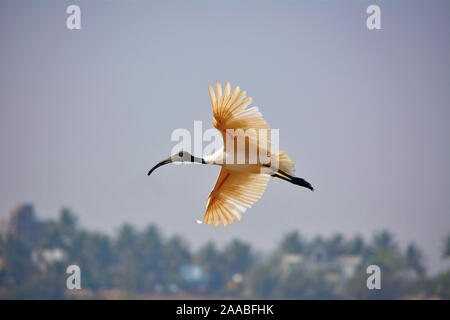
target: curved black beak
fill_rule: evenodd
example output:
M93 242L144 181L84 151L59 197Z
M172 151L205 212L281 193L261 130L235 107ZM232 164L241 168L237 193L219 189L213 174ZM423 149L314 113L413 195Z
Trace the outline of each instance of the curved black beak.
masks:
M148 176L150 176L151 173L158 168L164 165L168 164L172 162L172 160L170 157L162 161L157 164L148 172Z

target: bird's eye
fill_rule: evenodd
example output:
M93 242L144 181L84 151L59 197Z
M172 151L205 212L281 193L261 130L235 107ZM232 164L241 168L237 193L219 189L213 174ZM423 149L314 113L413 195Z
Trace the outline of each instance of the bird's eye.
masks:
M183 157L183 151L180 151L178 155L181 157Z

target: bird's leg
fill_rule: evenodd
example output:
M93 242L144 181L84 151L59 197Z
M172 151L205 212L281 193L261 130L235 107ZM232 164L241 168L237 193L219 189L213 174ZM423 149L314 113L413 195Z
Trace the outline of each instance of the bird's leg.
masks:
M309 189L313 191L314 191L314 189L311 184L307 181L305 179L289 175L281 170L279 170L270 176L275 177L289 182L293 184L301 186Z

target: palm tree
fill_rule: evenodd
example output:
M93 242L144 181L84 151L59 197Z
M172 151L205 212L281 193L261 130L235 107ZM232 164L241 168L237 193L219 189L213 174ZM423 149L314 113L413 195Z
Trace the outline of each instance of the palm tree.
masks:
M354 237L347 246L348 253L353 254L362 254L364 250L365 246L364 239L359 235L358 235Z
M235 273L245 273L248 267L252 264L253 260L253 256L250 245L239 240L235 239L226 247L224 251L224 255L225 261L228 266L229 275L233 275Z
M389 232L387 230L383 230L383 231L376 233L374 237L373 243L375 247L376 248L386 250L393 250L397 249L397 245L394 240L394 236Z
M288 253L297 254L302 252L305 247L305 245L304 241L297 231L292 231L285 236L281 243L280 247L280 251L283 253Z
M425 273L425 268L423 265L423 254L421 250L416 246L413 244L409 244L406 251L406 261L409 267L410 267L414 270L415 270L418 275L423 276Z
M173 272L177 272L180 265L187 263L189 263L191 259L191 255L188 247L185 242L182 238L178 236L173 236L167 243L165 247L165 258L169 263L169 269Z

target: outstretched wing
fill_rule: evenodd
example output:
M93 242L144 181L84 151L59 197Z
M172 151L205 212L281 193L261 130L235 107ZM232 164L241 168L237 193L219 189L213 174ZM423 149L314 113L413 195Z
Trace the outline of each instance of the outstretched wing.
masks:
M209 92L213 109L213 125L221 132L224 142L224 147L226 150L227 138L236 138L233 136L227 136L227 129L237 130L241 129L248 134L249 139L251 143L257 143L262 144L258 140L260 129L265 130L266 136L263 141L266 149L270 150L270 127L264 119L256 106L247 108L252 102L252 97L246 97L246 91L241 91L238 85L231 93L231 86L229 82L226 83L224 92L219 81L216 81L216 93L209 84Z
M267 185L270 176L265 174L243 172L241 171L233 171L222 167L219 177L214 187L207 200L207 209L204 217L201 223L212 224L217 227L220 222L224 226L233 223L234 219L240 220L242 213L261 197Z

